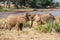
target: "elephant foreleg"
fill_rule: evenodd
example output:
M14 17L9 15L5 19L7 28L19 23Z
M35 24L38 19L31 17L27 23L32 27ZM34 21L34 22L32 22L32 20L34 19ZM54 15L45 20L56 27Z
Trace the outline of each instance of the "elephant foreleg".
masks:
M19 26L19 27L22 32L23 28L23 23L20 23Z
M21 32L23 29L23 23L18 23L17 22L16 27L18 31L20 28Z
M33 20L31 20L31 28L33 24Z

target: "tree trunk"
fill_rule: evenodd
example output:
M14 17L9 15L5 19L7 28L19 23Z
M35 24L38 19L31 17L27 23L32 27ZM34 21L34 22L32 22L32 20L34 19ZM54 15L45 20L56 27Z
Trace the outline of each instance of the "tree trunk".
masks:
M4 1L4 5L6 9L7 7L7 1Z
M7 0L7 5L9 9L10 7L10 0Z

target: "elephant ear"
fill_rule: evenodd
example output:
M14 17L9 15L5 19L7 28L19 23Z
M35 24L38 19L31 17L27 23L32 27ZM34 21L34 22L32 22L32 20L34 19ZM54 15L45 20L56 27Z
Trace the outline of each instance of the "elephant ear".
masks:
M29 22L29 18L28 13L25 13L24 15Z

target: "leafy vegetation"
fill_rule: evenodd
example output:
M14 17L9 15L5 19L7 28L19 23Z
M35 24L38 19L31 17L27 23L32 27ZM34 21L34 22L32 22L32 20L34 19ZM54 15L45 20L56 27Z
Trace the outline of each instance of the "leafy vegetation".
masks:
M36 28L35 29L42 32L52 32L52 27L53 29L52 23L48 23L43 25L42 25Z
M27 23L26 22L23 26L26 28L31 26Z
M57 2L52 1L54 0L8 0L4 1L4 4L7 3L8 8L10 8L9 5L10 7L10 2L12 2L16 8L41 8L54 7L59 6L59 3ZM2 1L4 0L0 0ZM6 1L7 1L8 2L6 2Z
M57 23L57 20L56 23L54 25L54 29L58 32L60 32L60 18Z

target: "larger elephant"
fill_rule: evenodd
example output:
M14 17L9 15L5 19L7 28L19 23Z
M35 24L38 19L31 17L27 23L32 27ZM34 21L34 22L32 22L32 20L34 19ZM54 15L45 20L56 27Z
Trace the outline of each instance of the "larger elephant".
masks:
M23 24L27 22L28 22L28 21L33 19L34 15L32 14L27 13L24 15L18 15L20 16L16 15L11 15L6 18L5 23L5 28L9 29L10 31L12 27L16 27L17 31L18 30L20 29L21 31L23 28ZM31 22L31 27L33 23L33 22L32 20Z
M17 17L17 15L9 15L5 20L4 28L11 30L12 27L16 25Z

